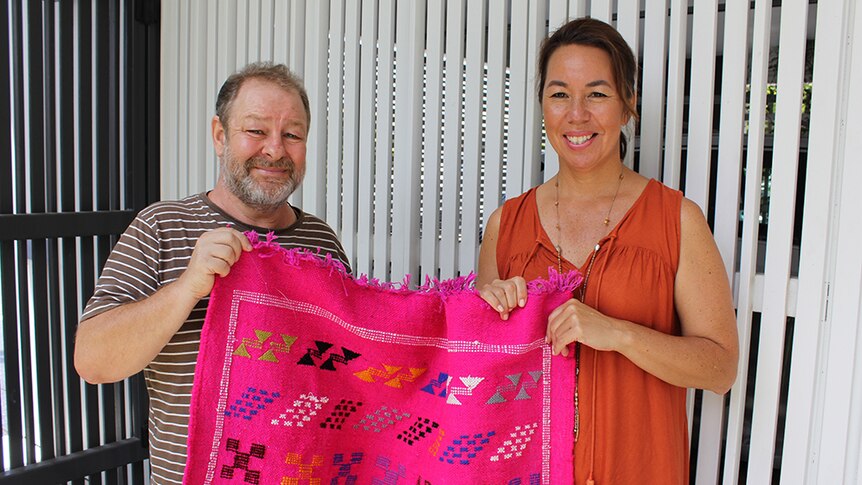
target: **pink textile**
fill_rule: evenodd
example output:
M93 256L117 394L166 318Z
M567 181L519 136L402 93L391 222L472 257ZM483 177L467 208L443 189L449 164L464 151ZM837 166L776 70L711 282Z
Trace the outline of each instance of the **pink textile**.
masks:
M233 483L240 484L411 484L496 483L507 484L572 483L573 359L553 356L544 341L545 322L550 311L568 298L582 277L574 272L561 276L553 272L549 281L531 282L527 307L514 311L506 323L470 287L472 277L430 282L418 290L347 275L339 263L297 250L287 251L268 241L255 243L255 250L243 255L227 277L216 279L202 336L192 397L185 484Z

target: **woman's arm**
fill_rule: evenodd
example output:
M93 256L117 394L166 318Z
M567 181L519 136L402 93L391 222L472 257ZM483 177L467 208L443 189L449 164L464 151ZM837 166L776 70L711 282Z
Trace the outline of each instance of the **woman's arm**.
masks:
M497 266L496 255L497 239L499 234L500 216L503 208L498 208L490 216L484 232L480 250L477 277L475 281L475 286L483 299L499 312L502 319L507 321L510 311L516 307L523 307L526 303L527 296L526 281L520 276L505 280L500 280Z

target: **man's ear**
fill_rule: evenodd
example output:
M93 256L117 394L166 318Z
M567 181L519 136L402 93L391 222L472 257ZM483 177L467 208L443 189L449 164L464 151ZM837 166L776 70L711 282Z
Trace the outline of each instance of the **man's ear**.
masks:
M226 133L225 128L218 116L217 115L212 117L211 128L212 136L214 148L217 156L221 157L223 153L226 142Z

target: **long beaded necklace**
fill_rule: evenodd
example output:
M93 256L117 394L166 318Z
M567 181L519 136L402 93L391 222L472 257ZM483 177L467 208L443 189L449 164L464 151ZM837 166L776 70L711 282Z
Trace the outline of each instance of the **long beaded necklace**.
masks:
M574 396L574 425L573 429L574 441L578 442L580 424L579 419L579 387L580 355L581 346L579 342L575 342L575 371ZM554 203L555 207L556 217L557 242L555 246L558 266L558 272L562 274L561 220L559 212L559 174L555 179L555 199ZM580 301L584 303L586 291L586 288L595 259L600 248L600 244L597 242L592 252L583 282L580 288ZM605 226L608 226L610 221L610 215L613 209L624 175L624 170L621 170L618 179L618 184L610 206L603 222Z

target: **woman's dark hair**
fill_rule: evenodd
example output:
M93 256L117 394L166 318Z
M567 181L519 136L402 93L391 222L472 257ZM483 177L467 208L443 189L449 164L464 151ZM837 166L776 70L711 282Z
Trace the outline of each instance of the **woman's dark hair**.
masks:
M250 79L257 79L272 82L287 91L295 92L299 95L305 111L309 127L311 119L309 99L301 79L294 74L284 64L274 64L270 62L257 62L248 65L228 77L220 89L216 102L216 114L224 127L228 126L230 111L232 104L244 82Z
M597 48L606 52L610 58L615 84L624 104L625 109L632 118L637 119L635 92L635 81L637 73L637 63L632 50L616 29L602 21L586 17L569 21L563 25L550 36L544 40L540 48L538 59L538 68L537 91L539 102L542 102L544 87L546 80L548 65L551 56L557 49L569 45L579 45ZM627 151L627 142L625 134L621 133L620 140L620 157L624 158Z

